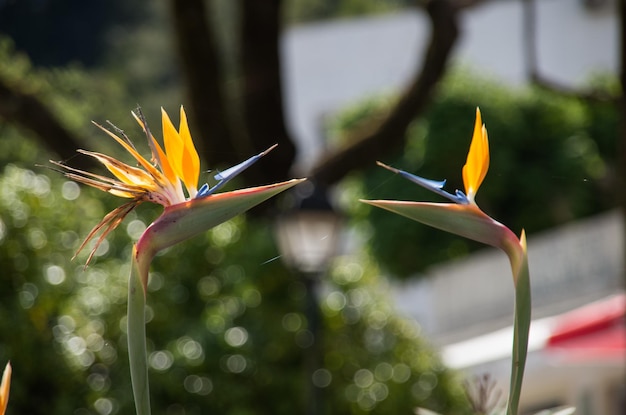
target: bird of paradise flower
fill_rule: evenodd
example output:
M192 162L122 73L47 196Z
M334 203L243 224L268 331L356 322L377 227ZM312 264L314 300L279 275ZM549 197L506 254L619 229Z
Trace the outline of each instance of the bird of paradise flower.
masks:
M519 239L511 230L482 211L475 202L475 196L487 173L490 161L487 129L482 122L480 110L477 108L473 135L466 163L462 170L465 192L457 190L453 195L443 189L446 182L426 179L378 162L379 165L411 181L448 199L454 203L438 203L384 200L361 200L365 203L385 209L433 227L499 248L507 254L511 266L515 291L515 306L512 366L509 398L507 404L507 414L517 415L527 351L528 338L530 323L530 287L526 239L524 230Z
M162 214L146 228L134 246L133 250L128 299L128 338L131 379L137 414L141 415L150 414L150 407L145 329L145 303L149 268L152 260L159 251L192 237L230 219L279 193L292 187L305 179L295 179L279 183L216 194L227 182L274 149L275 145L235 166L213 175L217 183L211 187L207 184L198 187L200 172L200 159L192 140L184 109L181 105L179 129L175 128L166 112L162 109L163 148L153 136L140 110L132 113L146 135L151 152L150 160L143 157L123 131L117 129L113 132L97 124L96 125L123 147L132 157L139 166L134 167L105 154L83 150L77 151L95 159L107 168L113 177L106 176L74 168L62 162L50 161L61 169L66 177L120 197L131 199L106 215L89 233L76 252L75 256L100 232L86 262L91 261L98 247L110 232L114 230L136 206L144 202L158 203L164 207Z
M163 140L165 151L151 133L140 109L131 113L146 133L151 153L150 162L140 154L123 131L116 129L119 136L98 124L93 123L120 144L134 159L140 167L134 167L105 154L79 149L79 153L92 157L105 166L115 177L110 177L74 168L64 163L50 160L53 164L62 168L66 177L120 197L132 199L109 213L92 229L78 249L75 256L100 232L101 233L91 251L86 263L89 264L102 241L107 237L136 206L144 202L150 202L160 204L166 208L162 217L180 208L191 210L196 206L211 210L211 205L214 200L206 198L214 194L230 180L275 148L275 145L239 164L215 175L218 184L212 187L205 183L199 189L200 160L191 137L184 109L181 105L179 131L176 130L167 113L162 109ZM235 205L246 195L253 196L248 202L256 201L260 204L263 195L269 197L298 183L298 181L289 181L282 183L224 194L219 198L227 199ZM243 204L248 209L254 205Z

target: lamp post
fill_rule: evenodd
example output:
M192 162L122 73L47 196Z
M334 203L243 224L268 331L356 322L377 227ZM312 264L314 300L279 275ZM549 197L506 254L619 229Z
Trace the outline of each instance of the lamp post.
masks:
M311 183L305 183L299 187L292 204L276 221L275 234L281 257L288 267L297 272L305 288L306 300L305 316L312 336L312 342L306 360L307 383L309 388L307 407L305 413L309 415L318 415L320 411L319 401L321 396L320 390L313 382L313 373L322 366L321 329L321 317L318 298L319 281L327 270L331 260L336 254L337 244L341 226L341 219L328 200L326 189L318 187Z

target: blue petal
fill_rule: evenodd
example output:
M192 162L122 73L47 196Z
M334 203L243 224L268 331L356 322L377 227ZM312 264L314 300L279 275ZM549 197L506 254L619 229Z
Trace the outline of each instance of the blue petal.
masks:
M241 163L227 169L214 175L214 179L218 181L229 180L237 175L246 169L257 161L262 157L262 154L259 154L252 157Z
M463 191L457 190L455 195L443 190L446 180L441 180L441 181L426 179L416 175L392 167L380 162L377 162L378 165L387 169L413 182L456 203L463 204L469 204L469 201Z
M458 203L463 204L470 204L470 202L469 200L463 191L457 189L455 192L458 199Z
M209 191L209 185L206 183L201 186L201 187L198 191L196 198L200 198L208 195Z
M437 189L442 190L446 183L446 180L441 180L441 181L426 179L398 169L398 174L407 179L421 186L431 190Z
M204 184L199 192L197 197L204 197L209 195L215 193L215 191L222 187L229 181L249 167L270 151L274 149L278 145L276 144L264 151L252 157L241 163L227 169L214 175L215 180L218 180L218 182L215 186L209 189L207 184L207 189L203 191L201 195L200 194L204 188Z

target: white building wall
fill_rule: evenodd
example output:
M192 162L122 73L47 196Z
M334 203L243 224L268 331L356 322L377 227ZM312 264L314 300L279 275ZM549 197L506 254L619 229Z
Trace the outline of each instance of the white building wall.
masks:
M412 75L421 64L420 60L430 32L430 22L422 12L411 9L401 13L360 19L343 19L293 27L287 30L282 40L282 50L285 104L288 127L299 144L299 162L302 168L312 165L323 150L324 142L320 129L322 117L365 98L398 90L407 84ZM615 0L604 0L609 5L592 12L583 6L584 0L537 0L537 40L539 68L542 74L551 79L570 85L580 84L595 72L618 73L618 26ZM521 0L489 1L462 13L461 25L462 35L453 57L455 62L465 64L504 82L517 85L527 82L523 57L522 5Z

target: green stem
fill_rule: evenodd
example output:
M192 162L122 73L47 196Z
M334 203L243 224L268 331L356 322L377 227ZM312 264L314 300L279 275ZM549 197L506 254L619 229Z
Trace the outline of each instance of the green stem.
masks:
M516 279L515 294L515 310L511 378L509 397L507 408L507 415L517 415L521 393L522 384L527 355L528 344L531 319L531 303L530 282L527 256L524 252L519 272Z
M130 369L132 386L137 415L151 415L150 402L146 343L145 310L146 299L138 265L135 261L135 255L133 255L133 261L129 280L128 291L128 311L127 318L128 328L127 333Z

